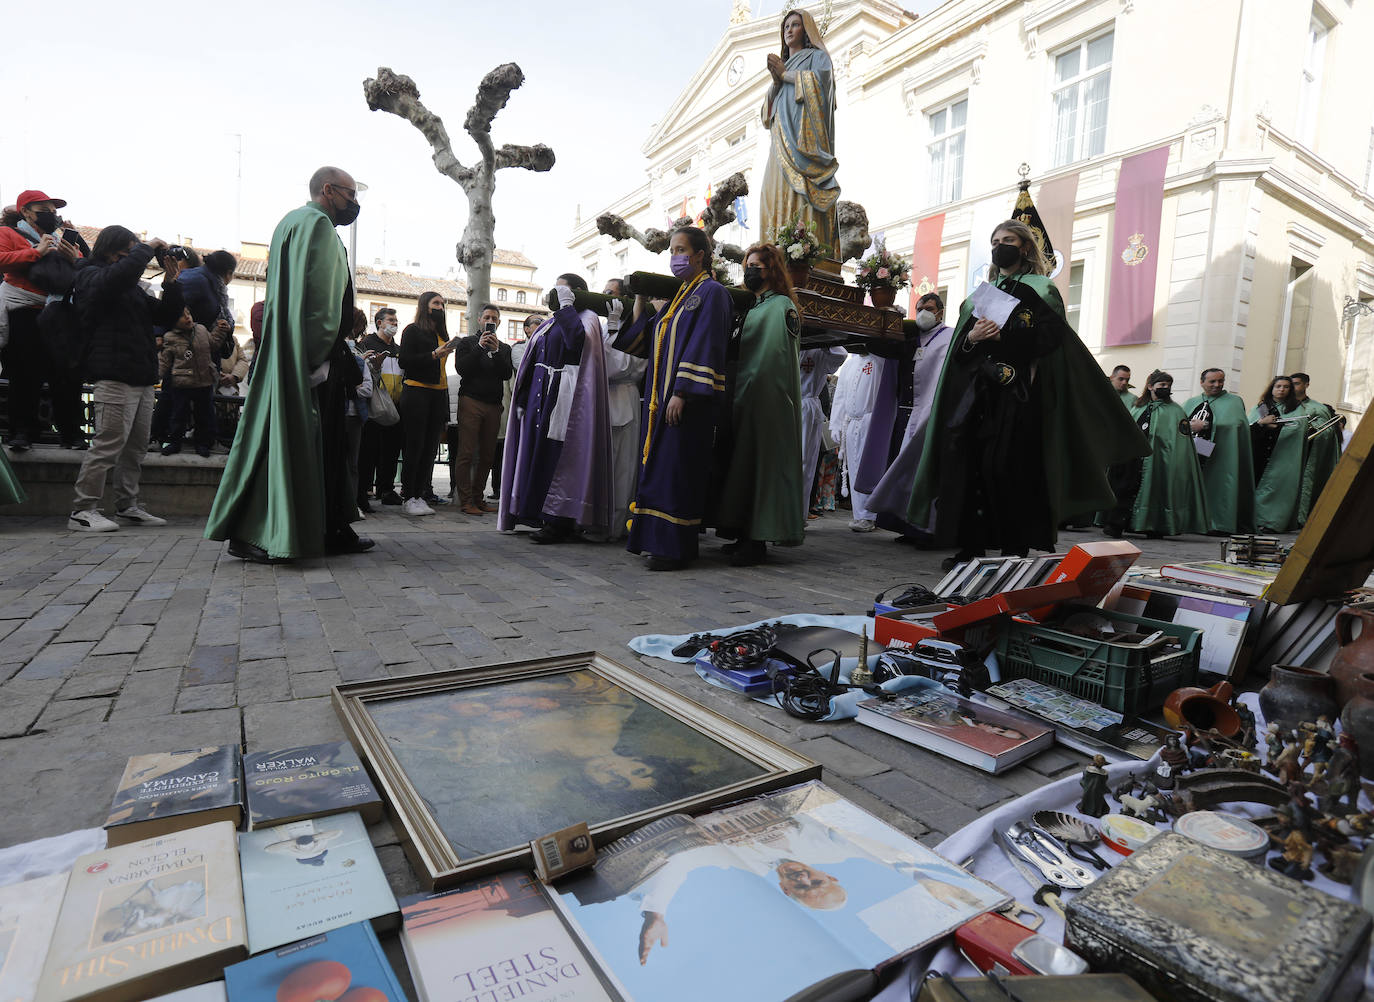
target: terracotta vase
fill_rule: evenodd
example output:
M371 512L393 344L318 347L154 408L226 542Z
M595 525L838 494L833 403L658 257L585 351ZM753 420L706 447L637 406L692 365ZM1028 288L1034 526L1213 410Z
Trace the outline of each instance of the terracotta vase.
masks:
M893 286L878 286L876 285L870 288L869 294L874 307L883 308L891 307L895 304L896 290Z
M1374 698L1364 694L1358 694L1346 703L1340 714L1341 730L1353 738L1359 751L1361 777L1369 779L1374 778Z
M1374 610L1347 608L1341 610L1335 618L1334 624L1340 648L1334 656L1328 673L1334 680L1337 701L1343 706L1358 694L1374 698ZM1359 637L1353 637L1353 628L1356 623L1360 624Z
M801 289L806 287L809 280L811 269L809 264L803 263L789 262L788 267L789 276L794 288Z
M1192 727L1199 730L1215 729L1224 736L1233 737L1239 734L1242 726L1240 719L1229 703L1234 691L1229 683L1222 681L1207 689L1195 686L1184 687L1174 690L1167 698L1163 707L1163 715L1167 723L1174 728Z
M1275 664L1271 671L1271 679L1259 692L1259 704L1265 723L1276 723L1285 731L1295 729L1303 722L1313 722L1320 716L1326 716L1329 721L1335 721L1340 708L1335 699L1332 678L1325 673L1302 667Z

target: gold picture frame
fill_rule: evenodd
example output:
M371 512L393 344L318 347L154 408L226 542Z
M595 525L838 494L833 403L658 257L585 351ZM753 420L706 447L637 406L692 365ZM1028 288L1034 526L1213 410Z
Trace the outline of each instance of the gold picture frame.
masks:
M585 820L598 847L667 814L697 812L820 776L820 765L595 651L561 656L340 685L332 689L332 703L348 735L374 775L416 873L432 889L444 889L467 879L512 868L533 868L530 840Z

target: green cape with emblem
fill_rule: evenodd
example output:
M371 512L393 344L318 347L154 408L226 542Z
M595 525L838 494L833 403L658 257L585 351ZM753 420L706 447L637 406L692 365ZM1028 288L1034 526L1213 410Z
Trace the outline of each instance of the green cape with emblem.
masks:
M1151 455L1144 457L1140 485L1131 513L1129 528L1133 532L1171 536L1186 533L1205 534L1208 528L1207 507L1203 492L1202 475L1192 436L1187 430L1189 413L1172 401L1154 400L1133 408L1132 416L1139 424L1148 413Z
M1224 391L1216 397L1195 396L1185 404L1184 409L1190 417L1205 400L1212 413L1212 428L1210 438L1215 447L1211 456L1202 461L1203 488L1206 500L1210 532L1227 534L1254 532L1254 469L1248 417L1243 402L1236 394Z
M347 255L328 215L313 202L287 213L275 230L270 247L262 338L242 416L204 533L207 539L239 539L260 547L275 557L309 557L323 554L326 519L321 424L309 377L329 358L340 329L349 277Z
M1117 462L1150 455L1150 448L1099 365L1068 323L1062 297L1049 277L1034 275L1015 276L1022 287L1032 290L1065 326L1061 345L1038 360L1035 377L1041 386L1043 463L1051 524L1042 528L1048 539L1056 539L1058 522L1068 516L1115 507L1116 500L1107 480L1107 468ZM956 403L947 392L947 375L974 322L970 300L965 300L943 368L925 435L938 437L945 431ZM914 525L930 525L930 509L940 490L940 448L924 448L922 454L906 519Z
M1341 454L1340 429L1334 425L1319 432L1334 416L1334 411L1327 405L1308 398L1298 405L1300 410L1309 415L1309 424L1305 429L1305 436L1314 435L1307 444L1298 512L1298 525L1305 524L1312 508L1339 461Z
M1255 490L1255 525L1259 532L1281 532L1296 531L1300 526L1298 511L1303 482L1304 459L1306 452L1306 436L1309 432L1309 422L1297 421L1280 425L1278 437ZM1255 425L1263 415L1258 406L1250 412L1250 422ZM1284 413L1283 417L1292 417L1296 411Z

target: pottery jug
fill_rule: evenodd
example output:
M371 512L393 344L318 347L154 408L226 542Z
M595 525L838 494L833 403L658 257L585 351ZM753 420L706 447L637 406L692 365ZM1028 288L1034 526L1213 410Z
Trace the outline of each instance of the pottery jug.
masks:
M1333 680L1325 673L1303 667L1276 665L1272 667L1270 680L1259 692L1259 704L1265 723L1277 723L1285 732L1295 729L1304 722L1315 722L1319 716L1326 716L1329 721L1335 721L1340 708L1335 698Z
M1360 754L1361 776L1367 779L1374 778L1374 698L1362 694L1356 696L1346 703L1340 714L1341 730L1354 739Z
M1335 618L1334 624L1340 648L1333 657L1329 673L1334 680L1337 700L1343 706L1358 693L1374 698L1374 681L1368 677L1374 673L1374 610L1348 607L1342 609ZM1355 623L1360 623L1359 637L1353 637Z
M1230 705L1233 689L1229 683L1222 681L1207 689L1195 686L1184 687L1174 690L1166 699L1163 709L1163 715L1167 723L1174 728L1191 727L1200 730L1214 729L1226 737L1238 736L1242 725L1239 717Z

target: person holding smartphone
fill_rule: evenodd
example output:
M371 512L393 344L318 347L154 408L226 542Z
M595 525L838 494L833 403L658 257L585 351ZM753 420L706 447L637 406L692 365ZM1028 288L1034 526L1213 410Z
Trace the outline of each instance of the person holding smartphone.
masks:
M497 510L484 502L485 487L492 468L501 417L504 385L514 372L510 347L497 337L501 313L495 304L487 303L482 308L476 333L462 337L455 351L455 367L461 379L457 411L458 436L453 478L455 497L465 515L481 515Z
M438 292L428 291L420 295L415 320L402 333L399 358L405 376L399 408L404 435L402 470L402 513L411 516L433 515L434 511L424 499L432 493L432 473L438 447L449 414L448 393L444 370L449 355L457 348L458 340L449 338L446 328L445 300Z

